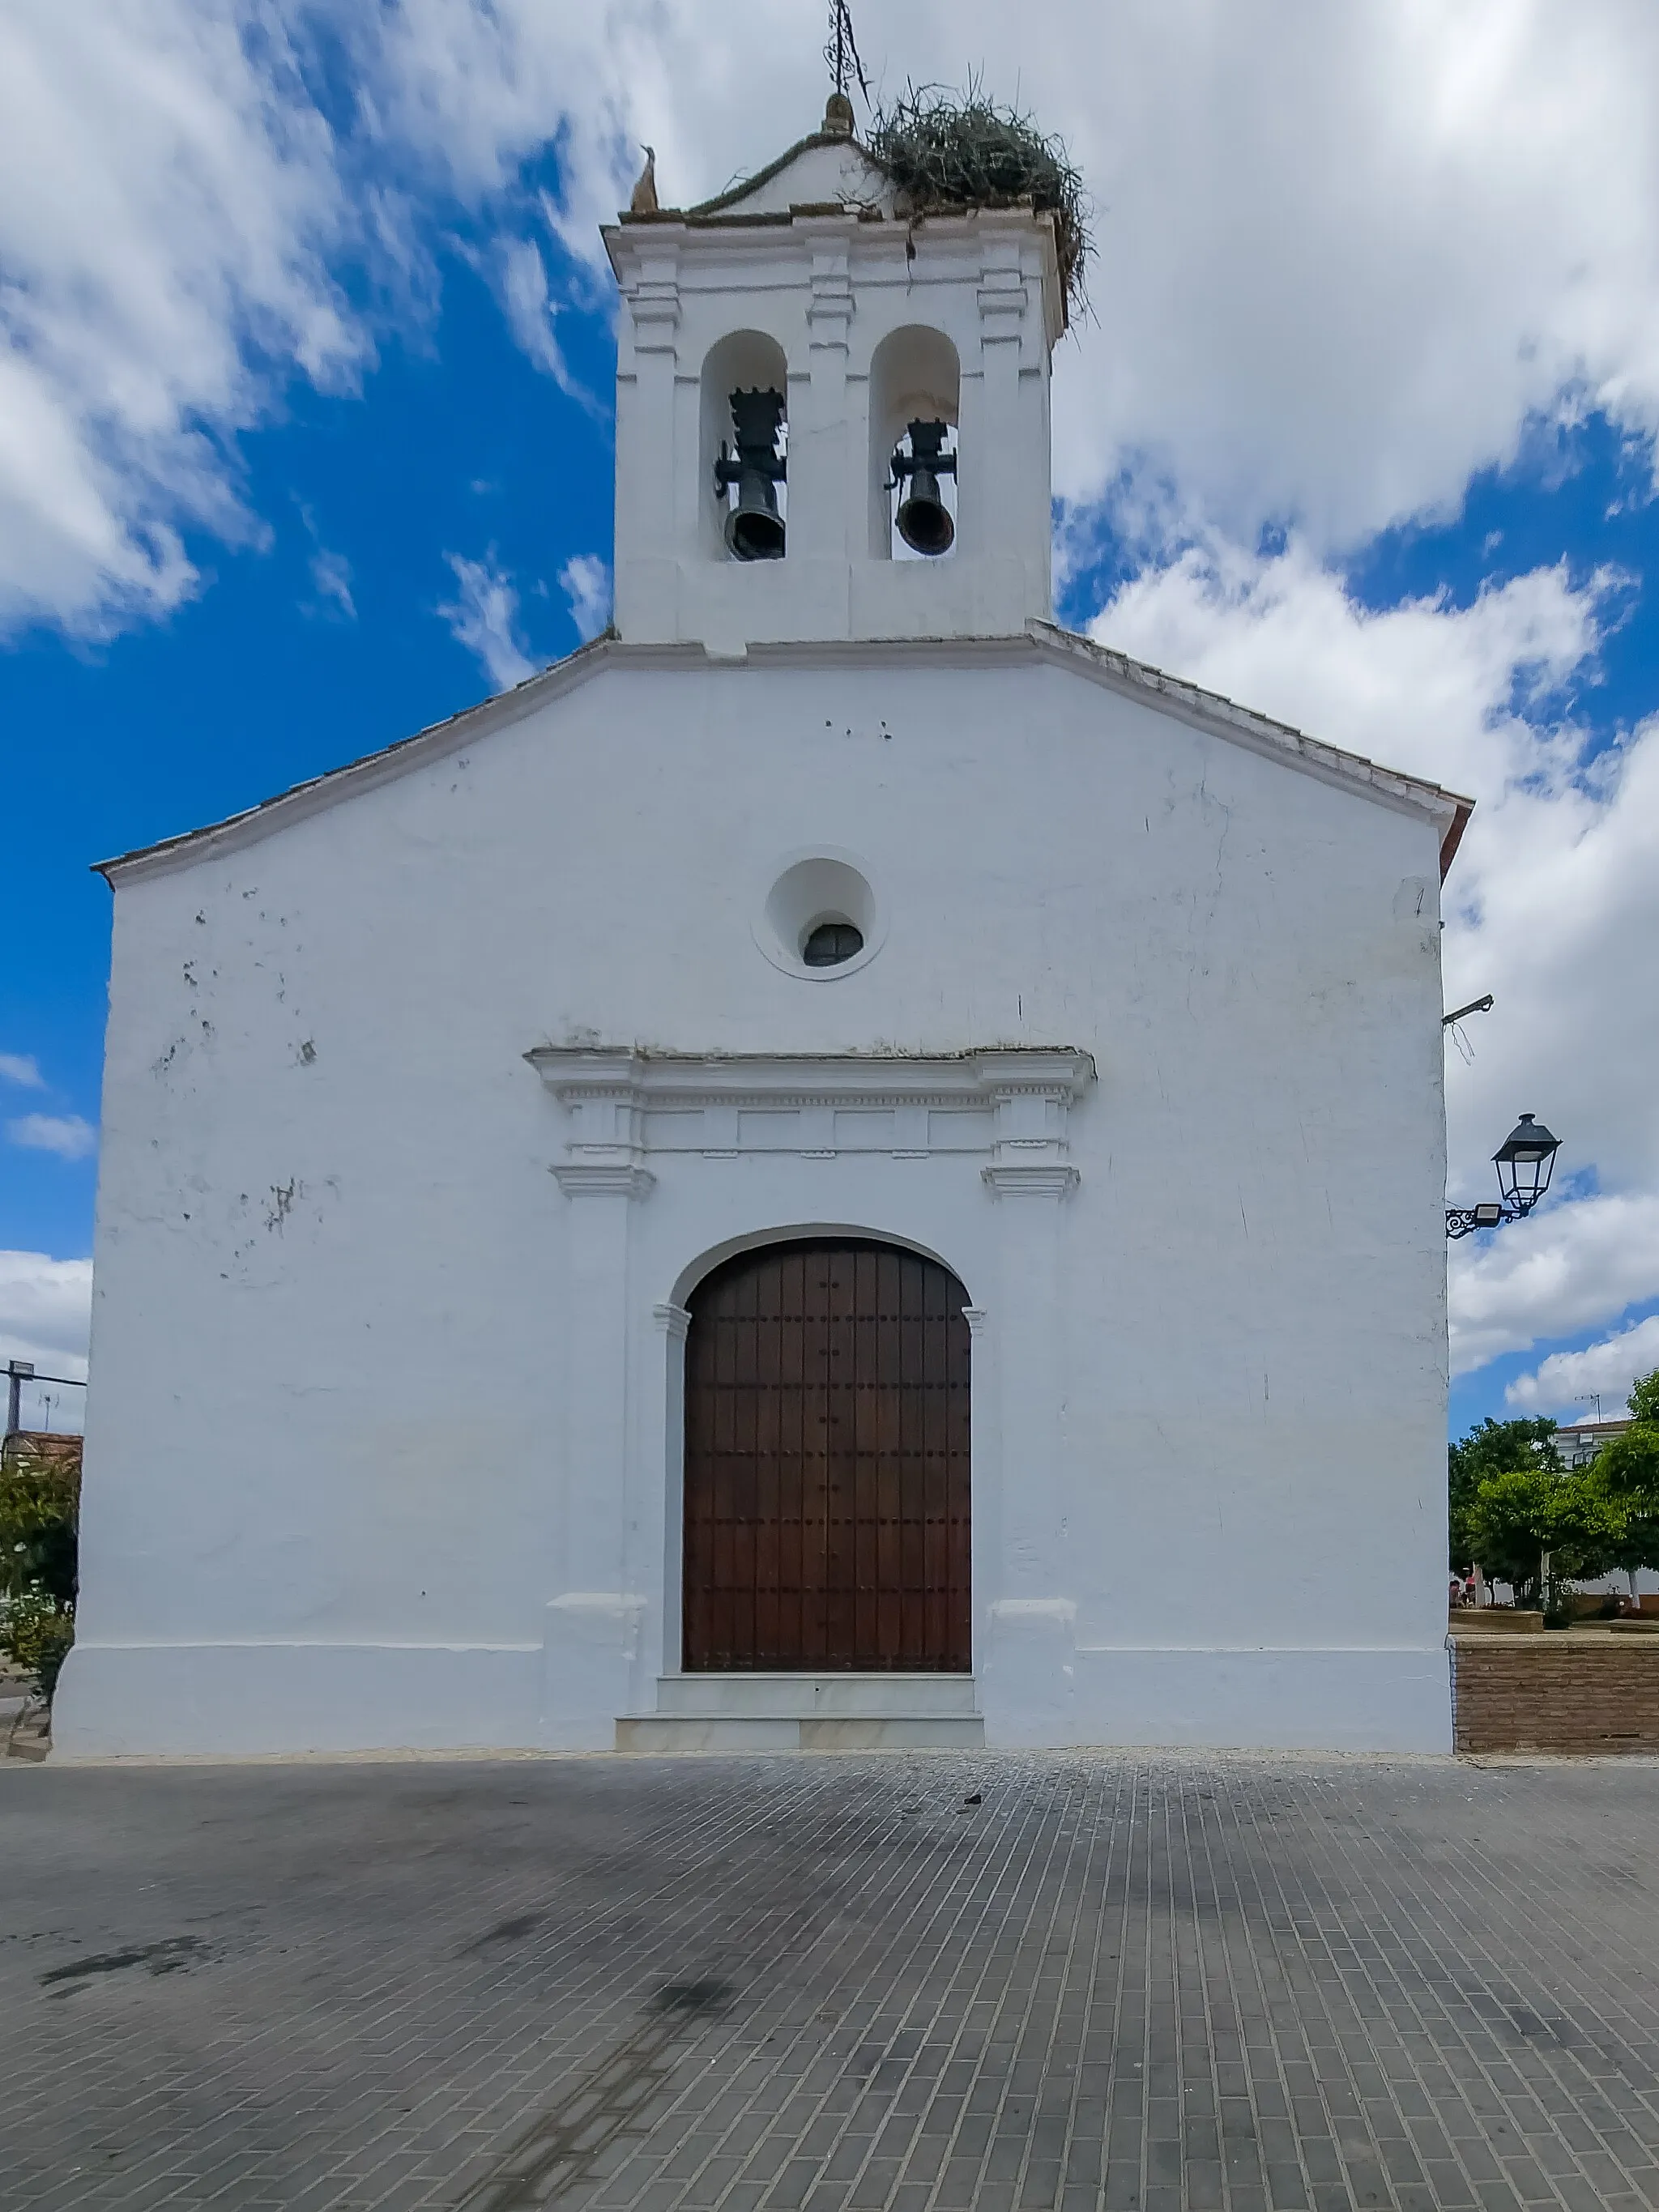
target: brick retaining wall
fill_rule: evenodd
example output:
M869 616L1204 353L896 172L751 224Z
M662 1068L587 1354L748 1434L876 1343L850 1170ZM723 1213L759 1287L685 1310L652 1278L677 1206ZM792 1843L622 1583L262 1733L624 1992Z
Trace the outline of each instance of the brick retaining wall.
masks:
M1571 1753L1659 1753L1659 1637L1573 1631L1507 1638L1489 1635L1452 1638L1455 1744L1460 1753L1535 1750Z

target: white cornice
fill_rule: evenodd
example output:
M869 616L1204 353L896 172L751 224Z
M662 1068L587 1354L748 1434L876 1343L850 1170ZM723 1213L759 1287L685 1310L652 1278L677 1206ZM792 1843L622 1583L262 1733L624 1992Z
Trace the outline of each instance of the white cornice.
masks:
M994 1171L1027 1180L1044 1173L1076 1180L1067 1158L1069 1109L1096 1079L1090 1054L1073 1048L1004 1048L956 1055L699 1055L550 1044L525 1054L565 1116L565 1162L553 1170L563 1185L574 1175L649 1177L647 1158L671 1154L727 1158L781 1154L825 1159L856 1153L910 1158L967 1154L988 1155ZM619 1187L593 1179L590 1188Z
M641 283L647 288L672 259L678 285L687 293L729 283L732 271L753 269L769 288L810 287L812 258L831 244L843 250L858 283L891 282L912 286L981 260L997 280L990 287L1004 307L1011 280L1019 287L1017 304L1023 313L1028 282L1040 298L1045 341L1051 351L1066 331L1066 314L1051 215L1018 206L935 214L913 220L852 204L810 206L704 220L658 214L640 223L608 228L602 234L622 295L629 304Z
M982 1179L998 1197L1037 1197L1057 1200L1069 1194L1080 1179L1078 1169L1066 1163L1014 1161L993 1163L981 1169Z
M1002 638L811 641L751 645L741 659L713 657L696 644L629 645L609 633L508 690L381 750L303 782L231 817L97 865L116 887L240 849L362 791L370 790L486 738L574 690L610 668L731 675L746 669L1049 665L1095 682L1304 773L1435 823L1441 834L1443 874L1474 801L1308 737L1294 728L1047 623L1033 623L1026 633Z
M647 1196L655 1182L655 1176L630 1158L580 1158L556 1164L551 1170L566 1196L620 1195L634 1200Z

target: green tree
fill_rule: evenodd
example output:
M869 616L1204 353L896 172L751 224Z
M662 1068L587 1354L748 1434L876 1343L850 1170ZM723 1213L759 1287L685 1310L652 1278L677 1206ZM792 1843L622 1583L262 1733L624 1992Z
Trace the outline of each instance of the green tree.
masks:
M1478 1483L1469 1510L1468 1526L1476 1553L1487 1575L1509 1582L1522 1606L1548 1599L1543 1586L1543 1562L1548 1554L1550 1583L1556 1585L1603 1572L1626 1528L1623 1511L1589 1470L1571 1474L1540 1466L1488 1474Z
M1613 1563L1632 1576L1641 1568L1659 1568L1659 1370L1634 1384L1628 1401L1633 1425L1604 1446L1591 1464L1596 1485L1610 1507L1621 1517L1622 1533Z
M3 1619L0 1620L0 1645L48 1697L72 1639L77 1581L77 1531L80 1481L79 1453L10 1451L0 1466L0 1598L4 1600Z
M1486 1572L1510 1579L1503 1570L1489 1563L1475 1541L1470 1517L1477 1489L1487 1477L1516 1470L1559 1472L1563 1463L1553 1440L1557 1423L1543 1416L1500 1422L1489 1418L1449 1449L1449 1566L1466 1571L1478 1557Z
M1584 1480L1599 1493L1609 1518L1617 1526L1618 1534L1607 1549L1607 1566L1623 1571L1629 1578L1632 1600L1636 1595L1635 1575L1644 1568L1659 1568L1659 1504L1635 1498L1609 1487L1599 1458L1584 1470Z

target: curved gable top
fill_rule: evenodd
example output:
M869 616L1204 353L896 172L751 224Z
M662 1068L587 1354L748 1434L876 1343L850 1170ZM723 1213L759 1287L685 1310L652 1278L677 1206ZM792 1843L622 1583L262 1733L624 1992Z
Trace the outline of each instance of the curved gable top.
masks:
M890 216L896 213L896 196L890 176L873 155L848 134L822 130L807 135L750 177L740 179L712 198L687 209L662 208L645 212L623 211L618 218L624 226L690 222L702 224L787 217L793 209L845 208Z
M1382 767L1049 623L1032 622L1024 635L1000 639L755 645L740 655L716 656L695 645L628 645L607 633L513 688L381 750L307 781L228 818L94 864L112 886L185 866L254 842L343 799L400 776L519 720L611 666L670 670L689 676L745 668L915 665L931 661L956 665L1049 665L1097 683L1296 770L1432 822L1439 830L1443 881L1475 803L1426 780Z

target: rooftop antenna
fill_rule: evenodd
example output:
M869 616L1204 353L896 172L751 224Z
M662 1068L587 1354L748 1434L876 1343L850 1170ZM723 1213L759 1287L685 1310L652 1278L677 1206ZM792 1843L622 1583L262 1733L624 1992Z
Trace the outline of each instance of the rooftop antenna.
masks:
M867 107L870 99L870 86L856 46L849 0L830 0L830 32L824 51L824 59L832 75L834 97L849 102L848 81L856 81ZM848 111L850 122L850 101Z

